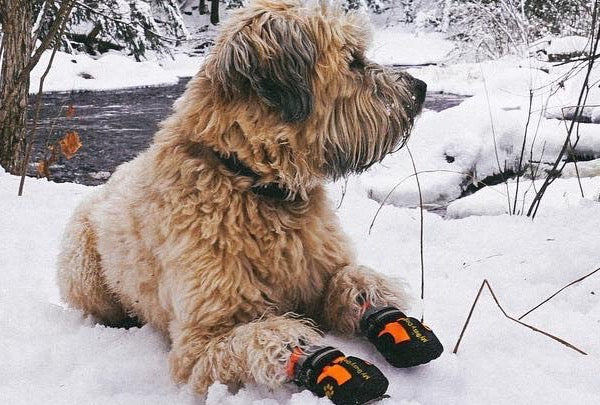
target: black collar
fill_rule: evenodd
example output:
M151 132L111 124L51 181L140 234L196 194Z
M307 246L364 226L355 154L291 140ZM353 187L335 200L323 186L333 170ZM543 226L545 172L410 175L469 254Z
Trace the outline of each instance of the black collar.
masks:
M215 151L214 154L217 159L233 174L251 178L256 183L261 179L261 176L243 163L239 158L235 152L231 152L227 158L220 153ZM294 200L294 193L290 190L282 186L278 183L269 183L267 184L255 184L251 186L251 190L254 194L272 199L281 201Z

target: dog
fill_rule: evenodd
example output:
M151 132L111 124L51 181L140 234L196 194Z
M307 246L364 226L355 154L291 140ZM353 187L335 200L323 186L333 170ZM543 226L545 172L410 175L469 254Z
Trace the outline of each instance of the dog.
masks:
M169 366L175 383L188 383L202 395L214 381L235 384L254 382L274 387L289 382L288 366L291 347L308 347L321 339L320 329L356 335L366 305L404 307L406 298L397 284L368 268L358 265L324 189L325 182L363 171L404 145L424 101L426 85L412 76L377 65L364 57L369 38L369 25L363 16L324 3L308 4L293 0L257 0L232 15L222 27L216 43L197 74L174 105L173 114L161 123L150 147L133 160L120 166L107 182L79 205L67 226L58 260L58 284L64 301L110 327L126 325L134 318L163 332L170 340Z

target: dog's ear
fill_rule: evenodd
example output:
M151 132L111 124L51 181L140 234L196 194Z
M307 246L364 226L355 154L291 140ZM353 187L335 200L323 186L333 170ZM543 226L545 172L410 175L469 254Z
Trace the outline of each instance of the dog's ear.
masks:
M316 58L316 48L306 29L293 19L264 15L252 21L228 38L226 31L217 45L213 56L214 70L213 75L217 80L217 84L222 90L225 100L231 100L235 97L248 95L250 91L255 92L264 103L280 112L283 120L287 122L302 122L311 114L313 102L312 98L311 79Z

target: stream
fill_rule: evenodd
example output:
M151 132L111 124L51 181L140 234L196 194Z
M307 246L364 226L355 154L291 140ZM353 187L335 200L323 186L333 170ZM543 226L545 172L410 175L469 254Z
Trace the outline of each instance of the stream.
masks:
M27 171L29 175L36 176L37 162L43 157L48 145L60 138L68 131L75 131L80 135L82 146L74 157L68 160L61 156L58 162L50 167L50 180L58 182L71 182L89 185L98 185L105 182L118 165L131 159L149 146L160 121L169 115L173 103L183 92L190 78L183 78L175 85L100 91L56 92L45 93L43 97L36 140L30 165ZM466 97L453 94L428 92L424 108L439 111L456 106ZM72 118L66 118L66 108L71 105L75 108ZM33 95L30 99L30 104L34 103Z

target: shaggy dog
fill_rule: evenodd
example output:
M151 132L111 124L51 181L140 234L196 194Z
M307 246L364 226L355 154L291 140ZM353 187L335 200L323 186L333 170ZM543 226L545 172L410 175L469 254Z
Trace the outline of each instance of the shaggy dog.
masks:
M173 380L189 383L201 394L216 380L226 383L256 382L274 387L289 380L286 369L291 347L313 344L320 336L310 319L322 329L347 334L356 333L365 304L403 306L403 297L393 283L371 270L357 264L323 188L324 181L365 170L404 144L425 97L425 84L406 74L391 71L365 59L369 24L359 15L324 5L305 5L298 1L257 0L233 15L223 27L214 48L175 106L172 116L163 121L151 147L132 161L121 165L108 182L78 207L67 227L58 264L58 280L63 300L107 325L124 325L134 317L168 334L171 344L169 359Z

